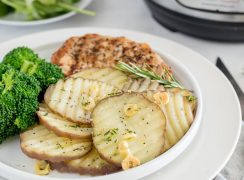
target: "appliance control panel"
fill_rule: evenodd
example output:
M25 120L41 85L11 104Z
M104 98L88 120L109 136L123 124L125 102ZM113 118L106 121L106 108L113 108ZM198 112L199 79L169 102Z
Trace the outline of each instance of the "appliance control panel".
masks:
M207 11L227 13L244 13L244 0L175 0L180 4L188 8L200 10Z

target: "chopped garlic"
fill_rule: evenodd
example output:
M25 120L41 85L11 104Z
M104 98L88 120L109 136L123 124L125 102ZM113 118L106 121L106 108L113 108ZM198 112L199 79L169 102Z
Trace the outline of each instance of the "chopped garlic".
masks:
M169 102L169 96L168 92L158 92L154 94L153 93L153 97L157 104L161 104L161 103L165 105L166 104Z
M48 175L50 171L50 167L49 163L48 163L44 160L38 160L35 165L35 170L36 174L41 175Z
M122 157L124 157L121 163L122 169L125 170L135 167L140 165L140 160L134 156L132 154L129 148L129 145L127 141L124 140L120 142L118 148L119 152Z
M122 136L124 137L121 137L125 140L131 140L137 137L138 136L134 133L128 133Z
M131 117L137 113L138 109L138 108L137 104L126 104L124 107L124 113L127 117Z
M122 169L125 170L135 167L140 165L140 160L131 154L128 154L124 160L122 161L121 166L122 164Z
M125 157L129 154L131 154L129 148L128 142L126 141L121 141L118 146L118 150L121 156Z
M122 136L122 138L124 140L120 141L120 142L118 146L118 149L121 156L126 157L127 155L131 154L129 147L128 141L131 140L132 140L138 136L134 133L128 133Z

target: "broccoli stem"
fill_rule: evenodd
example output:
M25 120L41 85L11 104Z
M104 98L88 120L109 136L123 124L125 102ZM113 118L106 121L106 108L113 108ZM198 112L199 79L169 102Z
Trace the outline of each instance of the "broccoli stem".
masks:
M29 61L24 61L21 67L20 71L24 73L27 73L29 68L30 68L31 65L32 67L33 63Z
M3 74L2 77L2 81L4 82L5 86L4 91L3 89L3 94L4 94L10 90L12 89L14 81L13 82L13 78L15 73L14 71L9 71L11 72L7 74Z
M33 75L36 71L38 65L33 63L34 62L32 62L25 60L22 65L20 69L20 71L29 75Z
M32 64L32 67L30 67L27 73L28 75L32 75L36 72L37 68L37 64Z

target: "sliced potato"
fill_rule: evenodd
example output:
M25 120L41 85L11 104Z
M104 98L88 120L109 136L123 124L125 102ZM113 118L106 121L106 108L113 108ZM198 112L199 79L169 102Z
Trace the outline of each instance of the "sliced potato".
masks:
M103 174L108 174L116 171L120 169L120 168L110 164L101 158L100 157L95 148L92 148L92 150L84 156L78 159L73 160L64 162L51 163L51 168L53 169L57 169L58 171L65 172L71 172L78 173L83 175L84 174L96 175Z
M47 161L57 162L76 159L81 157L90 151L92 144L91 140L84 139L74 140L68 138L60 137L59 137L51 131L46 128L42 125L38 125L20 134L20 145L23 152L28 156L32 158L43 160L49 160Z
M96 80L110 84L118 88L118 89L122 89L128 80L128 79L127 75L120 71L116 69L112 68L87 68L89 69L84 69L79 72L72 75L70 76L76 78L80 78L87 79Z
M145 78L141 78L139 79L131 79L124 85L123 90L125 92L129 91L134 92L141 92L149 90L164 90L164 86L159 84L157 81L155 81Z
M139 79L132 78L128 76L124 73L119 70L112 68L87 68L89 69L84 69L79 72L72 75L71 77L75 77L76 78L78 77L86 79L90 79L99 81L104 82L108 84L110 84L118 88L118 89L122 89L125 92L129 91L136 92L142 92L148 90L164 90L164 86L160 85L157 81L155 81L148 79L141 78Z
M167 120L165 142L164 151L168 150L170 148L180 140L188 130L190 127L193 121L194 117L194 113L196 105L196 100L190 101L189 102L189 97L193 95L190 91L186 90L177 89L173 89L165 92L151 91L146 91L148 92L143 94L149 99L159 105L165 115ZM168 99L164 96L168 95ZM167 99L167 101L164 100Z
M130 162L133 164L139 165L153 159L161 153L163 149L166 120L163 113L157 105L151 102L140 94L136 93L127 93L120 95L107 98L99 102L92 112L93 123L93 141L95 146L102 158L109 162L121 167L123 162L129 156L128 160L132 159L136 161L136 163Z
M87 138L91 138L92 129L90 125L81 124L77 124L67 120L64 118L54 113L48 108L46 104L40 104L39 111L38 109L37 114L39 118L39 122L44 125L47 129L51 130L56 134L59 136L74 139Z
M65 80L59 80L55 85L51 85L47 90L44 97L46 103L51 110L55 112L73 122L78 123L82 123L89 124L91 121L90 117L91 113L97 102L106 97L119 91L113 86L102 82L91 80L84 79L80 78L70 78Z

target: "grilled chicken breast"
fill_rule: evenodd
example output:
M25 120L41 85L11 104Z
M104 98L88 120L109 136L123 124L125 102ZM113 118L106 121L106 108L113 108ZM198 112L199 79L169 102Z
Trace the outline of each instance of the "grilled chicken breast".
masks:
M65 75L68 76L77 72L81 69L93 67L101 68L102 67L113 67L118 60L123 61L127 63L133 63L139 66L150 66L154 71L160 75L164 73L166 67L168 70L169 68L161 57L151 49L149 45L145 43L138 43L128 39L124 37L112 37L95 34L87 34L80 37L72 37L67 40L66 41L61 48L58 49L52 56L52 63L59 65L62 69Z

